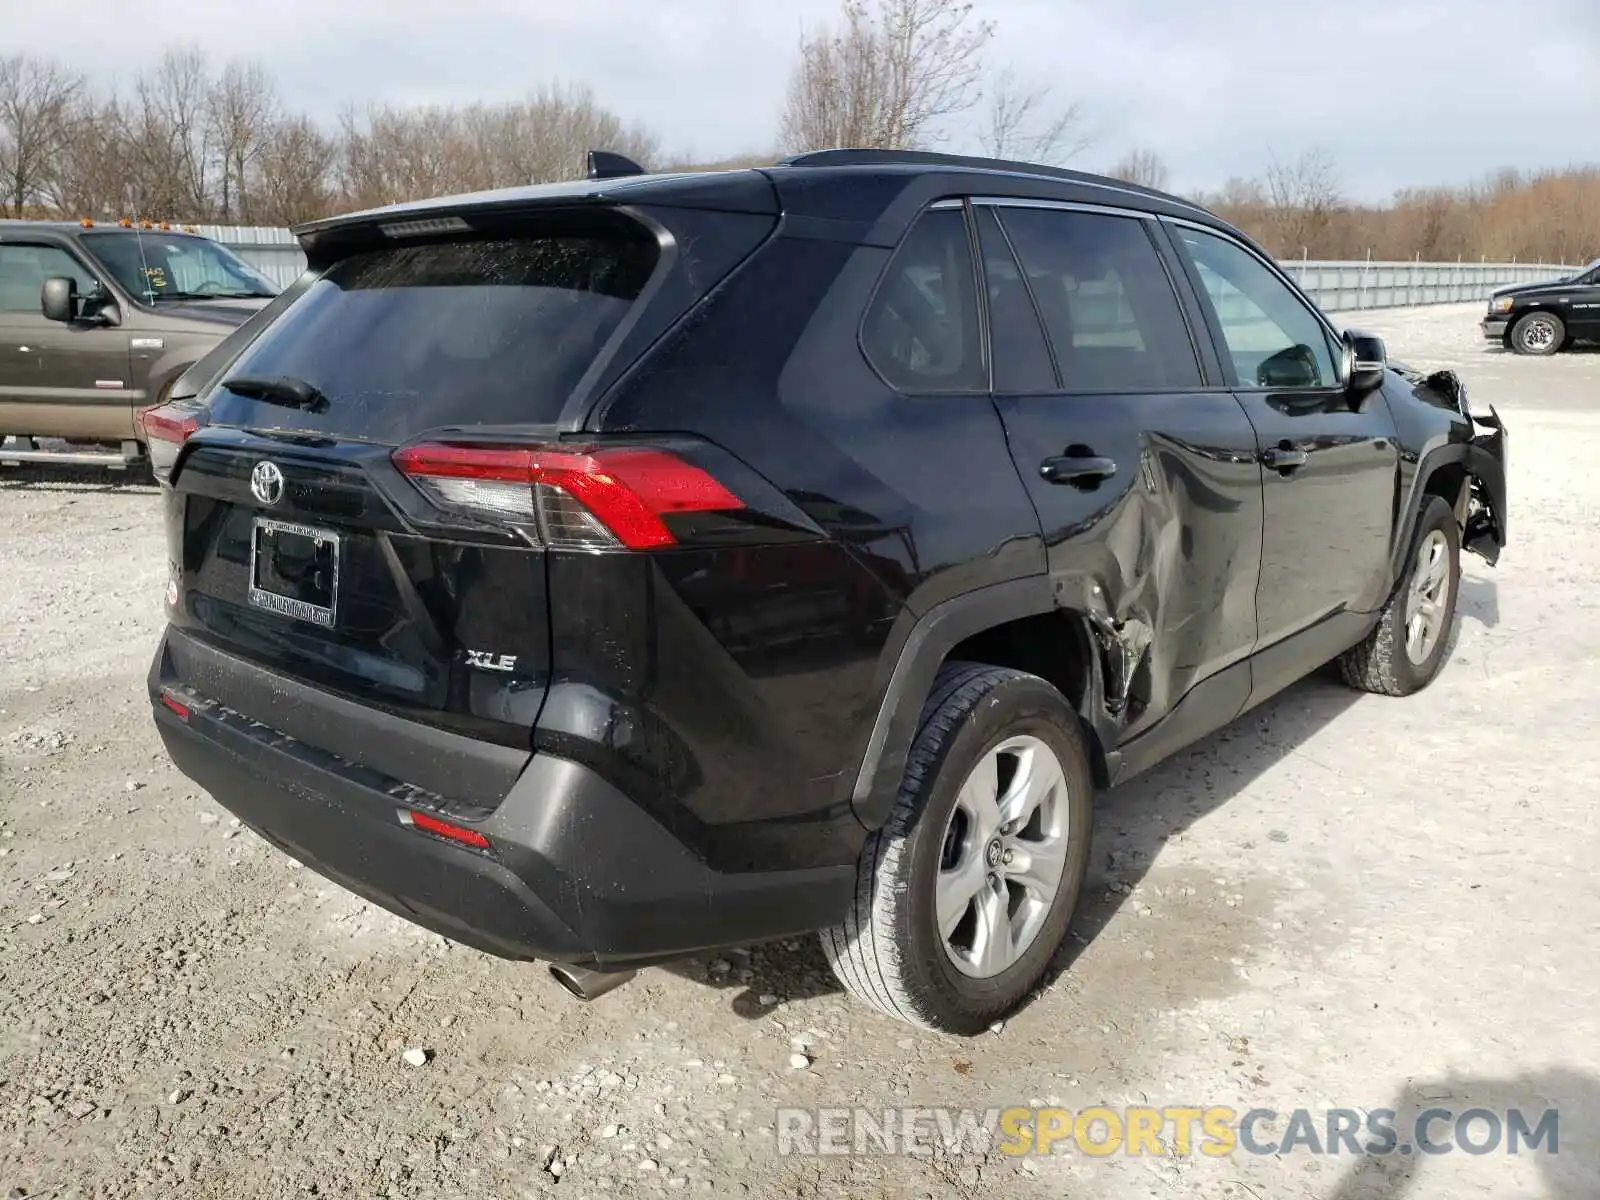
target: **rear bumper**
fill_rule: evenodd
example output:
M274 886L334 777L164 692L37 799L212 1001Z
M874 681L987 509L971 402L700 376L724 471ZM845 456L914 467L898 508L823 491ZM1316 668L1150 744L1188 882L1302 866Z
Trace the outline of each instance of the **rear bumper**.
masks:
M1506 334L1510 323L1508 318L1502 317L1487 317L1480 322L1480 328L1486 340L1502 341Z
M178 768L264 838L345 888L445 937L498 956L614 968L809 931L841 920L854 890L854 866L737 874L712 871L659 823L586 766L547 754L533 755L503 802L491 810L469 810L295 739L209 699L175 676L167 634L152 666L149 684L159 734ZM426 812L483 834L491 846L483 851L449 842L402 822L401 812ZM164 692L189 710L181 717L162 702Z

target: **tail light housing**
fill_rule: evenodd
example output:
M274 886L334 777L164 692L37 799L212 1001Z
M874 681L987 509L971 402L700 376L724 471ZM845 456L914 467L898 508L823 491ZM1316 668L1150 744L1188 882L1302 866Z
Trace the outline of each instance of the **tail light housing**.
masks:
M675 514L740 510L745 504L707 471L666 450L642 446L592 447L494 446L451 443L424 443L395 451L394 464L438 509L518 527L548 546L560 548L649 550L678 543L665 518Z
M205 423L203 410L181 404L167 404L145 410L138 415L138 423L154 473L162 481L168 480L184 443Z

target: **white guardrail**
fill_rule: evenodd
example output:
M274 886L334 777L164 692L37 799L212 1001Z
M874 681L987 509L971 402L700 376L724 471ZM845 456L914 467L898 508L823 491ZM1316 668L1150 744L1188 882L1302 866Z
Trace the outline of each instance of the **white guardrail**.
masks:
M1577 267L1550 264L1353 261L1300 260L1284 260L1280 264L1325 311L1332 312L1485 300L1495 288L1511 284L1538 281L1573 272ZM305 261L293 236L286 229L270 227L237 227L200 225L197 232L233 247L236 253L281 286L287 286L302 272Z

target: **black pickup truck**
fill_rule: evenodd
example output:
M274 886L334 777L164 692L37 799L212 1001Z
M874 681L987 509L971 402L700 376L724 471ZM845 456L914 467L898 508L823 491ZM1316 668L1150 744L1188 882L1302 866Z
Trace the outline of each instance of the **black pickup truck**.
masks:
M1480 326L1488 340L1499 342L1518 354L1549 356L1581 340L1600 339L1600 258L1575 274L1546 281L1502 287L1491 294L1487 313Z

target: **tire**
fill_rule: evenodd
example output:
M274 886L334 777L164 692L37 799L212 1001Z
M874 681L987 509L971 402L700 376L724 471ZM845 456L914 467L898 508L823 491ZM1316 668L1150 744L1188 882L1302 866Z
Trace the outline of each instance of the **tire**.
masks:
M894 809L884 827L870 836L859 857L855 900L842 925L820 932L823 950L844 988L880 1011L927 1028L962 1035L978 1034L1019 1005L1037 985L1063 941L1088 867L1093 812L1091 772L1077 716L1060 692L1038 676L969 662L944 665L926 702ZM976 768L993 762L999 805L982 805L980 782L966 788ZM1005 804L1014 816L1028 807L1019 797L1038 793L1025 825L998 829L972 811L1002 819ZM977 887L947 939L939 924L942 891L945 910L953 915L967 884ZM1031 763L1035 789L1021 788L1024 763ZM999 927L1013 938L985 939L983 930ZM1049 883L1055 859L1060 858L1060 875Z
M1561 319L1553 313L1535 312L1523 316L1513 325L1508 336L1509 344L1515 353L1533 356L1549 356L1558 352L1567 340L1566 328Z
M1440 671L1449 649L1460 582L1460 531L1451 508L1441 497L1428 496L1420 513L1403 573L1371 633L1337 660L1345 683L1368 692L1393 696L1410 695L1427 686ZM1418 580L1437 548L1443 566L1435 587L1436 623L1431 639L1414 646L1409 637L1418 591ZM1419 649L1426 650L1418 658L1414 652Z

